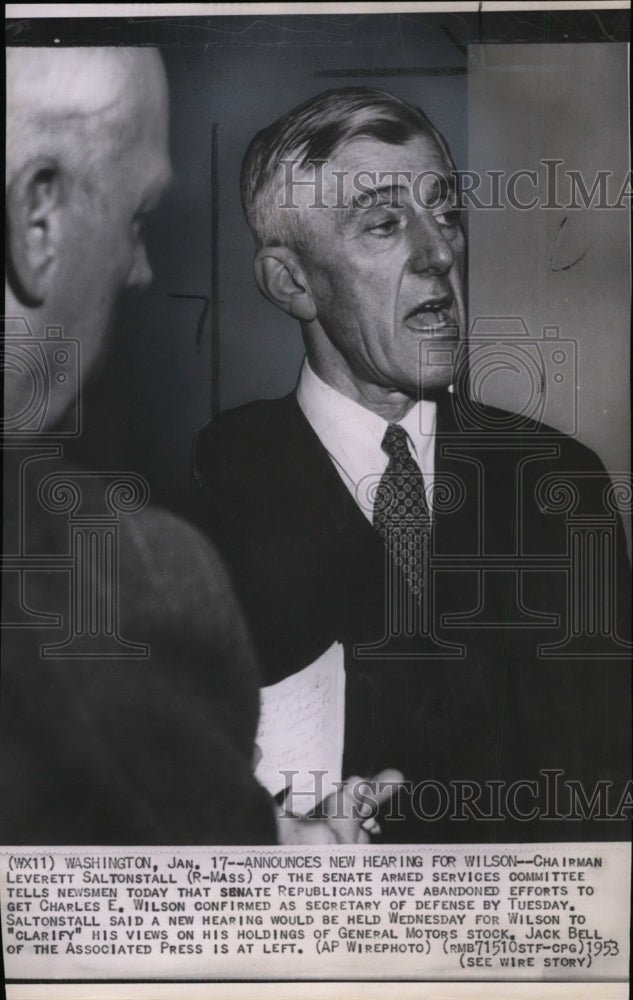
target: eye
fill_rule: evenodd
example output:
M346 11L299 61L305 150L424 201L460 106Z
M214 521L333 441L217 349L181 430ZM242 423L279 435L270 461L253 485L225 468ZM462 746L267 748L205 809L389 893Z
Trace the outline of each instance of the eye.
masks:
M457 228L460 224L460 212L456 209L448 209L435 215L434 217L440 226L444 228Z
M367 231L372 234L381 237L387 237L395 233L401 227L401 221L399 218L389 217L377 223L368 227Z

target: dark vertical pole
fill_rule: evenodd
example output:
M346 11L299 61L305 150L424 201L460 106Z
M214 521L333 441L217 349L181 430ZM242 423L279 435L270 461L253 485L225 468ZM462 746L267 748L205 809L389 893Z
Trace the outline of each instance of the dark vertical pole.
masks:
M210 293L211 311L210 324L210 401L211 417L216 416L221 410L220 383L220 304L219 281L219 184L218 161L218 126L215 122L212 126L211 139L211 270L210 278L211 284Z

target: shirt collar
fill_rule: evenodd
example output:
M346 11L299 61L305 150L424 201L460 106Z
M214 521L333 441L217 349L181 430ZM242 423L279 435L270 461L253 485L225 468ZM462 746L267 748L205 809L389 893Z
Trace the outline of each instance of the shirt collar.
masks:
M308 421L340 471L355 487L368 475L382 475L388 465L388 458L380 445L389 422L325 383L314 372L306 358L303 364L297 389L298 403ZM407 432L410 448L424 475L429 476L433 474L436 403L423 399L415 404L399 423Z

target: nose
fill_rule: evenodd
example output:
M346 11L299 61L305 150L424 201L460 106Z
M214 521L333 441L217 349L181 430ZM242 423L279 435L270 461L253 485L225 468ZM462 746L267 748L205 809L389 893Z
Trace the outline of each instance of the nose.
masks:
M143 243L139 243L135 249L132 267L129 275L127 287L132 288L142 289L146 288L150 285L153 278L153 273L150 265L145 247Z
M422 212L410 228L411 237L410 264L412 271L417 273L427 272L433 274L445 274L453 265L455 258L454 251L437 220L428 212Z

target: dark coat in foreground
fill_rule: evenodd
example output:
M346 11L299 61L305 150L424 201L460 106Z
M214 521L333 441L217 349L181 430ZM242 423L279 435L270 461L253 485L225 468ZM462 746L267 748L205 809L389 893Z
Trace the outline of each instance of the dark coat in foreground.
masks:
M17 472L24 453L10 453L6 465L4 574L2 665L2 725L0 733L1 843L18 845L89 844L230 844L274 842L275 830L270 798L254 780L251 764L258 709L258 682L254 656L224 568L212 547L191 527L173 515L150 507L116 516L118 541L110 551L103 537L107 482L42 457L23 466L24 488L16 493ZM50 473L76 486L83 498L71 513L44 510L39 490ZM68 568L89 535L92 517L93 569L83 576ZM117 639L147 648L146 655L134 656ZM64 506L64 489L48 497ZM9 566L22 566L23 592L19 594L19 573ZM113 588L105 580L112 567L117 581ZM75 636L63 650L56 649L74 630ZM119 509L132 499L121 494Z

